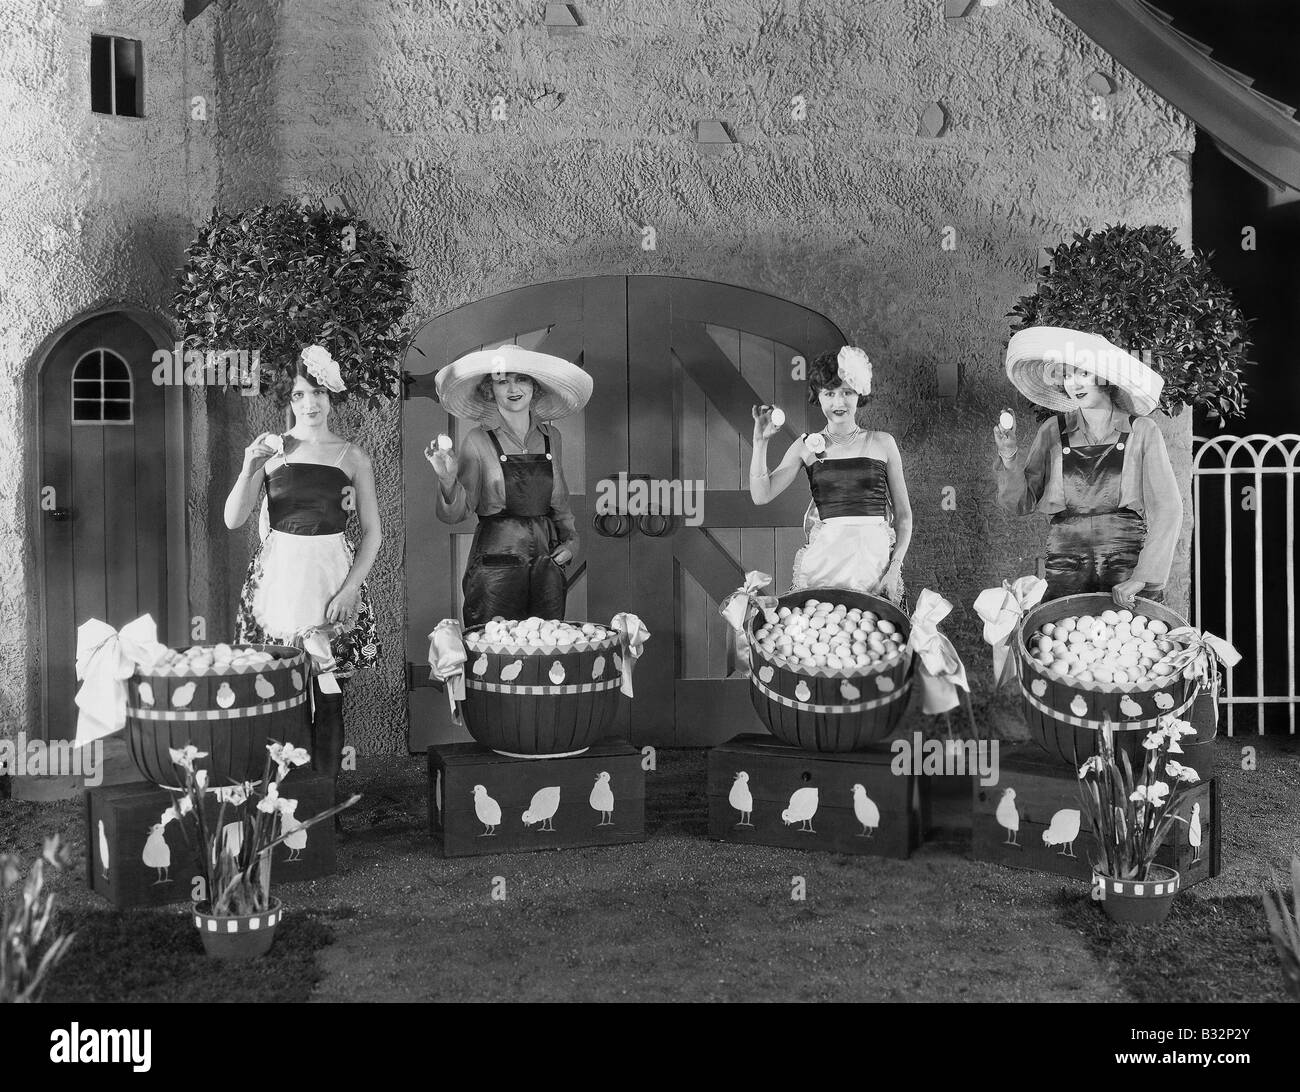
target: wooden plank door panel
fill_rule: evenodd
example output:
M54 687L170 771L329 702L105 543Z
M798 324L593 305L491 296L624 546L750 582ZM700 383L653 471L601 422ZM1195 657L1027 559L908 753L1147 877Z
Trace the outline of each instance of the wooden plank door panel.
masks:
M51 352L41 373L41 486L53 486L58 507L71 511L67 521L54 521L41 509L44 613L43 728L47 738L69 738L75 735L75 632L78 625L94 616L117 628L147 612L155 618L161 640L168 640L166 443L165 390L152 382L153 340L137 325L121 315L105 315L88 321L69 333ZM102 349L125 362L131 380L132 418L130 423L75 422L71 408L74 369L87 354L97 357Z
M805 381L792 375L798 360L841 347L844 337L830 321L795 304L734 286L672 278L636 277L630 281L628 330L632 450L637 454L634 472L706 483L702 527L679 527L672 536L633 539L634 596L651 631L672 639L650 645L638 668L638 687L648 684L657 701L633 706L635 739L693 745L716 743L757 726L744 678L726 678L725 631L717 606L751 568L772 573L776 592L786 591L808 501L807 486L798 481L770 506L755 506L748 493L753 403L779 403L787 413L787 426L772 447L769 464L774 464L811 419Z

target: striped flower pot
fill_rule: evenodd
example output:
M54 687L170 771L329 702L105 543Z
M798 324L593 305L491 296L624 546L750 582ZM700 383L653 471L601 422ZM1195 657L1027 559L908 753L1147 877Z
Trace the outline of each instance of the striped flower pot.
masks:
M269 910L259 914L243 916L213 916L202 911L207 904L195 904L193 914L194 923L199 932L206 953L209 957L233 961L246 961L265 955L272 947L276 929L283 915L283 908L280 900L272 897Z
M565 648L542 649L522 646L490 646L483 640L481 627L472 627L463 634L466 648L464 717L467 729L477 742L509 757L536 758L572 756L583 752L607 734L617 714L623 673L619 635L603 627L597 636Z
M1093 871L1094 898L1099 895L1106 914L1113 922L1134 925L1152 925L1162 923L1169 914L1176 894L1180 886L1180 874L1174 869L1161 865L1154 864L1149 867L1145 880L1116 880Z
M755 634L765 615L759 610L749 622L751 699L756 712L773 736L784 742L807 751L830 753L856 752L890 737L907 707L912 677L912 657L906 653L877 667L847 674L833 674L824 670L809 673L767 656L758 645ZM906 614L886 600L845 590L811 588L788 594L778 599L779 606L794 608L812 599L868 610L894 623L905 638L911 628Z
M134 675L128 684L126 738L133 761L144 778L165 787L179 784L169 751L192 744L208 756L195 762L196 768L208 768L210 785L259 780L264 772L267 743L272 741L310 747L309 669L305 652L289 646L254 645L278 658L266 667L235 669L220 664L201 675L165 671Z
M1115 753L1127 752L1135 769L1147 758L1141 742L1165 714L1187 719L1197 694L1197 684L1177 674L1160 686L1078 683L1049 672L1028 652L1026 641L1044 624L1072 616L1097 615L1116 606L1110 594L1089 593L1063 597L1040 605L1026 615L1016 636L1016 652L1020 668L1020 685L1026 721L1031 737L1053 757L1077 767L1099 751L1100 728L1108 721L1113 729ZM1172 629L1188 625L1177 613L1153 601L1137 598L1133 611L1165 622Z

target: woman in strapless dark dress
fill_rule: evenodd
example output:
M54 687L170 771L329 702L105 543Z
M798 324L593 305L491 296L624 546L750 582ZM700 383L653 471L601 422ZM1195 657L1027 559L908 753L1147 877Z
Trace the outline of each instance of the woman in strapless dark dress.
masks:
M772 424L770 411L756 408L750 490L755 503L764 505L783 492L803 468L808 477L812 499L804 524L806 538L794 561L791 590L831 586L885 597L900 605L903 599L902 564L910 544L912 517L899 452L891 434L860 428L856 412L870 397L871 365L862 351L848 346L837 354L825 353L813 360L808 370L809 401L819 405L828 423L823 431L799 437L774 471L767 471L767 445L779 429Z
M251 560L240 598L235 641L303 646L304 631L330 626L335 678L342 681L378 661L380 647L366 579L377 555L381 539L373 471L367 454L329 430L328 421L333 404L343 390L336 364L317 346L276 384L276 399L291 411L292 427L285 435L261 434L246 448L243 469L227 500L224 519L230 530L243 525L265 487L265 518L261 544ZM344 743L342 693L324 690L313 675L312 767L339 775ZM345 533L353 514L360 522L360 543L355 552Z

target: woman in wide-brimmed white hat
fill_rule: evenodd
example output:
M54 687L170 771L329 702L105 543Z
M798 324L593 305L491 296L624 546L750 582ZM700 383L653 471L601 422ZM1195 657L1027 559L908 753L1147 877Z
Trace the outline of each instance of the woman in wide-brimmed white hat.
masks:
M1047 599L1084 592L1109 591L1118 605L1131 605L1136 595L1160 599L1168 578L1182 519L1182 502L1162 435L1148 415L1156 409L1164 381L1146 364L1098 335L1060 327L1028 327L1011 337L1006 356L1007 375L1026 398L1054 412L1040 427L1027 453L1018 446L1015 427L994 426L999 504L1018 514L1038 512L1050 515L1046 559Z
M444 367L434 376L438 398L450 414L462 420L480 422L462 440L459 452L434 440L425 453L440 480L435 513L444 523L460 523L473 511L479 518L463 580L465 625L477 625L497 616L514 619L536 616L562 619L567 596L564 569L577 555L578 541L561 463L561 435L552 422L584 407L592 392L591 376L572 363L549 355L509 345L471 353Z

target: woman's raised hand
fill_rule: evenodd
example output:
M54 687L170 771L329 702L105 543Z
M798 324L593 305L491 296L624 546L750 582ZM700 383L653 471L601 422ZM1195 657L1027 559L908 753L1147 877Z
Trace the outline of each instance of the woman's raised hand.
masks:
M263 467L269 458L282 453L282 447L273 446L273 439L278 440L278 435L270 433L261 433L244 449L243 470L244 476L251 476Z
M424 453L426 458L434 469L441 484L449 490L455 485L458 473L458 459L454 448L443 447L436 439L429 443Z
M753 439L755 443L768 440L780 431L779 427L772 420L772 406L753 406L751 410L754 423Z
M1011 427L1004 429L1000 424L994 425L993 432L998 454L1008 465L1018 450L1015 424L1013 420Z

